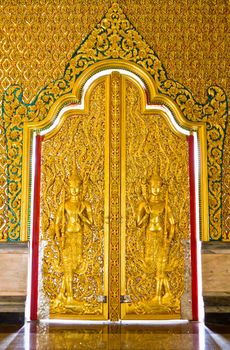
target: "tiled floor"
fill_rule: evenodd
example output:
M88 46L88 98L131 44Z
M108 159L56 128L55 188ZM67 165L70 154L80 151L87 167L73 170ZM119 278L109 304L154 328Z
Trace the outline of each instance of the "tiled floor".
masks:
M203 350L230 349L230 326L212 326L213 330L202 324L191 322L188 323L174 324L135 325L103 324L105 325L53 324L32 322L26 324L20 328L12 325L2 325L0 332L0 349L62 349L88 349L101 349L112 350L125 349L138 350L165 349L170 350L185 349Z

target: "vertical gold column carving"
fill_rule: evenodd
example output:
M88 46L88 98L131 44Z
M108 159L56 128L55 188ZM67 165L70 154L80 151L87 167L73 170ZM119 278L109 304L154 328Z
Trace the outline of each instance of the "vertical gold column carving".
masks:
M111 151L110 156L110 263L109 286L109 317L111 321L119 320L120 316L120 258L119 254L120 248L120 118L121 114L120 110L121 100L120 96L121 80L119 73L112 73L111 78L110 113L110 147Z
M6 148L4 136L4 129L2 123L2 119L0 122L0 241L6 241L7 239L8 234L7 229L7 201L6 188L7 184L6 173L6 161L7 163L6 154ZM18 185L14 184L15 188ZM0 116L1 118L1 113Z
M230 241L230 188L230 126L228 123L228 127L226 133L224 146L223 161L222 174L223 174L222 178L223 184L223 237L223 241ZM230 119L230 114L229 112L228 118Z

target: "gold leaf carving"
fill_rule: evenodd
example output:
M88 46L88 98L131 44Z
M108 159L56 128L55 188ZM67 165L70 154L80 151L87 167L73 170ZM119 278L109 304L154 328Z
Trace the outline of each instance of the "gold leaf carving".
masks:
M145 114L141 112L140 94L132 83L126 82L127 119L126 144L127 149L126 154L127 159L126 168L127 173L126 192L126 271L126 293L133 301L127 309L127 314L149 314L153 313L155 318L161 314L180 314L180 309L175 301L180 299L184 291L184 256L183 241L189 240L189 194L188 171L188 145L185 137L179 137L173 133L162 116ZM163 233L158 231L158 238L153 231L151 236L153 240L148 243L145 223L137 228L137 212L139 203L148 203L149 197L149 187L148 180L154 172L156 163L163 182L163 192L161 198L168 196L168 204L175 219L175 234L171 242L166 265L168 270L169 285L173 295L169 304L160 306L152 301L157 294L156 285L157 281L156 274L156 265L160 263L160 250L154 259L151 255L152 249L150 245L159 242ZM151 264L145 259L151 259ZM158 220L165 220L159 217Z
M111 151L110 162L111 160L110 191L111 195L110 200L110 215L111 219L110 228L110 286L109 288L110 294L109 298L110 302L109 318L113 321L119 320L120 294L120 268L119 264L120 256L119 258L120 250L120 118L121 120L120 109L121 101L120 97L121 85L120 76L114 73L111 79L111 98L110 102L111 124Z
M44 253L42 273L43 273L43 290L45 297L49 299L51 306L50 313L69 315L79 313L89 315L102 315L102 305L98 301L98 297L104 294L104 248L104 224L103 220L104 214L104 144L105 122L105 83L100 83L94 89L91 95L89 104L90 109L88 114L71 116L67 118L58 133L51 138L44 141L42 149L42 198L41 205L42 239L47 241ZM67 179L70 175L74 158L75 156L79 174L83 184L82 197L92 207L93 225L84 225L82 236L83 244L82 255L83 253L82 271L73 271L73 297L76 303L71 307L62 303L56 307L52 306L61 290L61 282L65 275L65 267L62 260L63 249L55 236L55 223L58 208L62 202L63 191L67 191ZM73 236L78 235L73 232Z

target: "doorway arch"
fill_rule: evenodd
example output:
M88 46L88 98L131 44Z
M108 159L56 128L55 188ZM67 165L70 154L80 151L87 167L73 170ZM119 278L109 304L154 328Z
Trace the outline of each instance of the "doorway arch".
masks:
M107 246L107 251L102 253L105 268L103 277L103 293L97 295L95 300L102 302L101 315L73 312L74 306L69 314L65 312L57 315L50 313L49 301L44 312L44 305L35 303L39 298L43 300L48 298L44 294L44 284L38 286L38 279L35 273L32 278L31 319L37 318L37 308L40 309L39 314L41 319L46 314L56 318L99 319L108 319L112 320L127 319L183 318L194 319L198 317L198 298L193 296L193 308L187 305L193 289L193 295L197 295L197 254L196 249L192 252L194 264L193 269L193 277L183 279L183 286L180 291L181 295L180 307L171 308L171 315L165 308L169 309L169 305L160 307L149 303L147 295L144 296L142 301L137 301L134 307L130 306L132 299L126 291L134 286L127 287L127 280L141 279L137 276L127 276L128 259L126 257L126 244L132 235L128 238L125 233L126 229L124 222L126 197L125 193L126 183L122 180L126 175L126 132L129 128L128 123L127 105L126 96L131 97L130 104L134 106L131 98L138 98L127 93L128 89L135 90L139 97L139 113L146 116L148 120L156 118L164 122L171 134L182 139L186 145L187 163L187 182L189 177L188 167L190 163L190 189L187 195L187 206L190 206L190 216L195 215L196 208L190 199L191 194L195 198L197 194L195 190L195 176L192 155L199 150L194 147L193 139L194 129L201 130L205 125L184 121L171 100L166 98L158 96L150 79L147 86L143 80L144 73L136 75L132 72L117 68L103 69L99 74L97 65L94 76L92 73L93 67L87 72L75 91L81 92L81 99L79 103L79 97L74 98L78 103L74 102L72 94L63 98L54 105L46 120L41 123L28 123L25 127L24 132L29 144L35 131L37 135L37 145L32 154L37 155L36 163L31 174L24 172L24 184L28 183L29 178L35 174L34 190L31 203L36 204L28 211L30 205L27 201L27 212L33 212L34 218L31 226L32 245L32 265L40 276L44 276L44 257L49 254L45 247L47 243L42 244L42 240L47 241L47 237L41 232L38 217L45 211L40 207L41 201L36 199L42 197L40 190L40 177L44 178L42 171L41 154L44 150L44 144L53 138L59 133L68 119L74 119L76 113L82 116L90 114L90 97L96 87L104 84L105 105L104 110L106 116L105 141L105 175L104 183L107 188L105 211L103 215L105 224L103 245ZM183 275L191 276L190 251L190 240L194 240L193 247L197 240L197 222L193 220L194 229L188 229L187 238L178 237L177 247L174 243L174 251L183 251L178 261L182 264ZM150 163L141 171L146 174L145 183L151 177L148 171L153 172L153 165L160 162L161 174L165 173L166 166L160 158L155 155ZM148 285L152 283L150 300L156 292L156 286L154 282L157 278L153 271L148 272L143 261L142 274L146 272L150 280L146 281ZM154 104L148 104L148 88L152 89L151 97ZM139 202L143 196L143 178L139 185L139 189L142 193ZM142 254L144 257L146 249L145 244L142 248ZM64 272L62 272L59 282L59 291ZM32 157L27 155L28 162L33 162ZM70 170L66 169L67 177L70 176ZM184 244L178 244L179 240L184 239ZM56 215L55 208L51 216L52 218ZM184 265L185 255L189 261ZM117 207L112 205L110 201L117 203ZM142 241L146 233L141 232ZM24 225L29 221L27 216ZM136 262L135 270L140 263ZM133 229L138 231L138 227L134 227ZM187 248L185 241L189 242ZM170 104L174 107L169 109ZM135 127L140 129L140 125ZM137 294L134 298L138 299ZM142 309L142 313L138 310Z

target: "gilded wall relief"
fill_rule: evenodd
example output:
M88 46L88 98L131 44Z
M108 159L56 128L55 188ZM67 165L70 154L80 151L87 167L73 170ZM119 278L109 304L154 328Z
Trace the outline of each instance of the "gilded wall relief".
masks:
M184 292L189 300L191 293L189 264L185 263L185 255L190 262L189 253L184 244L190 240L189 216L188 148L186 137L177 135L171 130L167 121L161 116L157 114L144 114L141 110L140 94L135 85L129 81L126 81L126 124L124 142L126 146L125 163L126 181L124 185L123 199L126 204L123 214L125 218L125 223L126 230L122 238L125 242L125 259L123 269L123 292L127 297L127 304L123 304L124 312L124 318L140 317L155 318L163 318L165 314L170 318L179 318L181 314L181 300Z
M108 60L108 67L110 59L124 59L141 67L151 75L159 89L160 94L168 96L177 104L186 119L205 122L207 126L208 156L209 205L210 238L214 240L222 239L222 179L223 149L227 123L227 101L225 93L221 88L214 86L208 89L208 98L206 103L202 104L198 103L187 89L182 85L168 78L163 66L156 54L149 46L130 23L116 2L111 7L103 19L94 29L76 51L66 68L64 76L49 85L39 93L37 97L29 104L22 102L23 92L21 86L10 86L4 94L3 103L3 120L6 139L7 163L6 167L7 179L7 190L8 208L4 207L8 215L8 238L13 241L29 239L20 230L21 211L22 153L23 138L22 140L23 122L44 120L53 104L62 96L71 92L77 79L85 69L98 62ZM203 237L206 241L209 237Z
M38 94L36 98L29 104L23 102L23 92L21 87L16 85L9 87L4 94L3 101L3 123L6 141L7 162L6 166L7 182L7 204L1 209L7 211L8 221L8 239L14 241L29 239L20 229L21 214L22 152L23 139L22 135L24 122L41 121L45 119L51 107L60 97L72 92L77 78L81 75L84 70L98 62L107 61L108 67L111 59L123 59L127 62L134 63L149 73L154 80L161 95L170 97L178 106L187 120L206 122L207 129L208 166L210 239L217 240L222 238L222 181L223 149L227 123L227 99L225 93L220 87L214 86L208 89L208 98L205 104L198 103L192 95L183 85L168 78L162 64L156 54L129 22L119 5L114 3L105 16L78 48L66 68L64 76L50 84ZM201 237L206 241L209 237ZM4 173L2 178L6 179Z
M68 116L57 133L46 137L42 145L41 214L41 225L42 241L45 246L42 259L41 276L43 283L40 287L40 291L43 296L41 300L47 300L48 304L40 305L40 314L45 312L44 308L50 307L49 311L52 317L76 315L93 315L98 318L103 317L104 309L101 299L105 293L107 273L104 266L107 258L107 248L105 244L104 215L105 199L105 142L105 83L101 82L95 86L90 97L88 113L84 113Z

